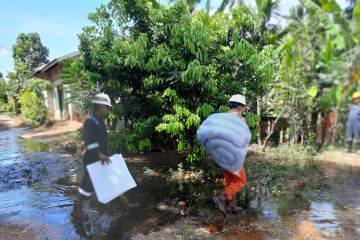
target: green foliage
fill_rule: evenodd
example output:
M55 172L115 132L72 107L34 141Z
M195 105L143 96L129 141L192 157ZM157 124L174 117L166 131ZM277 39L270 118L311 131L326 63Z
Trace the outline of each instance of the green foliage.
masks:
M18 113L19 111L18 106L16 102L21 93L26 76L28 74L37 67L41 66L43 64L48 62L47 58L49 53L48 49L42 45L39 34L37 33L32 33L26 34L22 33L18 35L15 43L12 48L14 62L15 64L15 72L10 72L8 75L9 82L8 83L7 90L8 96L13 97L15 101L14 102L14 111Z
M254 140L258 132L257 127L261 117L254 114L257 97L263 96L261 116L269 114L276 117L284 108L289 126L288 132L294 145L301 136L305 141L313 138L313 112L326 111L343 103L349 91L349 64L358 60L357 35L359 31L358 22L358 4L354 9L354 20L348 20L336 1L301 0L299 6L291 10L290 16L286 17L291 22L283 31L269 22L279 3L272 0L256 1L256 8L247 7L242 0L240 6L226 13L220 12L235 1L223 1L220 11L211 16L205 11L192 12L197 2L180 0L165 6L151 0L112 0L108 4L100 6L95 13L88 15L93 25L85 28L79 37L82 56L78 61L67 61L61 75L68 87L67 91L72 95L71 103L75 104L80 112L89 111L89 100L95 92L103 91L109 94L112 100L116 100L109 117L111 128L119 120L123 122L125 130L123 140L114 137L113 142L120 141L132 152L145 152L157 147L187 152L189 163L205 158L205 151L196 140L196 130L203 120L214 112L227 112L226 104L231 94L242 93L248 98L249 106L246 118Z
M64 134L61 136L61 141L64 142L62 141L66 142L64 141L70 142L74 142L79 145L81 145L83 140L83 137L80 129L78 130L73 132L69 132Z
M125 135L124 140L126 145L129 152L134 153L143 152L151 150L153 146L153 143L158 144L155 142L159 140L159 136L158 135L154 133L154 129L156 125L157 125L159 121L157 116L153 115L155 116L150 116L146 121L140 122L140 121L133 123L131 130Z
M37 127L47 122L48 121L46 109L44 105L42 96L39 96L35 93L29 90L23 90L20 95L19 102L21 105L21 110L22 114L26 121L26 123L33 127Z
M306 146L297 145L290 147L287 145L283 145L276 148L272 148L265 154L261 154L254 152L250 152L246 163L247 185L259 190L265 187L268 187L273 196L277 196L287 194L291 191L295 191L291 181L294 179L299 179L303 181L305 176L309 177L316 176L314 168L309 164L313 159L315 153L314 149Z
M90 14L95 26L85 28L80 37L84 71L101 76L93 82L104 86L104 91L110 94L112 98L121 100L114 114L124 118L124 122L130 126L124 139L132 152L150 150L157 142L171 148L175 146L179 151L189 151L188 160L195 161L203 158L205 151L196 141L196 131L202 120L212 113L218 111L225 111L225 105L232 94L241 93L246 95L250 103L255 103L254 97L265 92L274 75L273 62L273 46L258 42L254 45L246 39L242 39L242 31L237 24L244 21L242 14L217 14L211 17L205 12L197 12L190 16L187 5L183 0L167 6L158 5L146 0L136 1L130 9L128 1L112 1L106 6L100 7L96 13ZM157 123L154 127L146 121L156 115ZM122 33L124 37L117 37ZM160 140L153 137L159 136Z
M15 43L12 48L13 56L15 64L15 68L18 73L22 76L24 76L35 68L40 66L43 64L48 62L47 58L49 53L48 49L42 45L40 37L38 33L30 33L28 34L22 33L18 35Z
M122 135L119 133L109 133L108 140L108 149L111 155L112 154L119 153L125 148L124 139L123 135Z
M338 84L329 89L325 92L324 92L319 100L319 106L321 110L325 112L329 112L330 111L332 107L337 106L339 101L341 100L342 90L343 89L342 85Z
M282 45L276 49L276 53L279 57L279 69L277 73L277 80L272 84L273 88L265 98L274 115L286 107L287 110L285 115L290 126L288 130L288 136L294 145L301 136L310 139L314 129L313 125L312 114L316 111L326 111L336 108L346 94L341 87L347 80L349 70L349 66L348 62L353 51L348 52L354 45L354 38L352 35L354 31L351 27L351 23L347 20L344 13L335 1L325 1L301 0L301 5L293 9L290 16L288 17L291 21L287 28L287 36L282 41Z
M1 76L0 79L0 99L4 100L4 99L7 94L7 83Z
M19 99L19 103L21 104L21 111L23 116L28 124L33 127L37 127L48 122L47 110L44 104L44 98L41 91L45 90L51 86L51 84L49 81L36 78L27 79L24 83L24 87L21 91Z
M290 126L289 130L291 134L292 144L296 143L298 136L306 131L311 122L309 116L315 104L315 97L318 91L316 85L314 87L312 67L316 63L312 55L307 54L302 55L302 54L297 55L294 53L304 53L307 51L305 45L311 43L303 41L303 42L290 43L292 44L290 46L288 42L283 43L286 45L282 53L277 79L272 85L272 88L266 97L271 104L273 115L277 116L285 107L287 110L285 115Z
M76 111L82 114L86 114L92 111L92 107L91 102L92 98L97 94L103 91L103 86L99 84L93 83L99 78L99 74L92 74L84 70L82 59L77 60L75 61L71 59L67 59L62 62L63 68L61 69L60 76L63 81L64 85L66 86L65 91L71 96L66 99L67 103L71 104L75 107Z
M10 72L8 75L8 78L9 80L7 84L7 91L9 96L14 97L18 97L22 88L23 82L24 81L23 79L18 73L14 72Z
M5 100L0 99L0 112L12 112L13 108L12 110L12 104L8 102L3 101Z
M251 132L251 139L254 140L256 139L258 132L257 124L259 123L261 119L259 115L251 113L247 113L245 118L248 126L250 128Z
M49 81L37 78L31 78L24 81L23 89L25 89L29 91L34 92L37 96L41 96L43 91L50 88L51 87L51 83Z

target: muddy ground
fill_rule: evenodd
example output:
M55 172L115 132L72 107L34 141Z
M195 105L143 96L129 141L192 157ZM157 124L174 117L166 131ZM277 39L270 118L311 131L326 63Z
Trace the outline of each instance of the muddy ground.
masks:
M92 198L85 210L90 219L85 222L77 221L71 218L72 208L77 186L82 173L81 165L78 157L69 154L55 146L38 142L42 138L30 139L19 138L21 135L34 133L20 124L0 116L0 239L177 239L356 239L360 239L360 175L357 168L317 163L313 164L315 178L304 177L313 181L301 179L289 179L289 185L293 190L276 196L267 185L262 188L253 190L245 199L239 197L239 203L244 207L244 211L237 215L223 215L216 210L211 201L211 197L221 189L221 181L212 182L202 178L196 179L199 174L193 173L187 175L183 172L177 175L187 179L187 182L177 182L170 178L169 168L175 169L184 156L173 152L150 153L138 156L127 156L125 161L139 186L123 195L128 199L118 198L107 205L102 205ZM185 207L180 206L178 202L185 202Z
M48 125L28 131L20 136L22 138L35 140L40 141L44 143L56 146L62 143L66 143L66 139L64 137L68 133L75 132L81 128L82 127L82 123L75 121L67 121L55 120Z
M13 128L20 127L26 127L25 123L21 120L20 119L15 117L11 115L1 115L0 113L0 131L5 131Z
M338 165L354 167L355 168L360 168L360 154L354 153L345 153L345 150L341 151L334 149L336 150L328 150L324 152L320 155L315 158L320 161Z

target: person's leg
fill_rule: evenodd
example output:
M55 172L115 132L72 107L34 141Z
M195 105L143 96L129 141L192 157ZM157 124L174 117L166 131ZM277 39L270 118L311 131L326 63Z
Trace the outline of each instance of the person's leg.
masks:
M354 141L356 145L357 151L357 153L360 153L360 121L356 121L358 122L355 122L354 131Z
M224 191L226 191L226 190L230 185L232 181L233 177L233 176L234 175L229 172L225 170L223 170L224 182Z
M78 189L78 193L75 200L74 201L72 216L81 220L85 221L89 218L84 214L83 210L84 204L89 201L93 193L93 185L92 185L90 177L86 169L79 188Z
M241 207L237 207L235 196L237 192L239 192L245 185L247 181L246 178L245 168L243 167L240 172L240 176L234 175L232 181L230 185L227 189L227 197L228 201L227 210L231 212L237 212L243 209Z
M87 170L85 168L85 172L83 177L78 191L80 192L78 193L86 197L91 197L93 195L94 189L89 175Z
M225 189L226 194L229 201L233 199L234 195L241 190L246 183L247 182L246 179L245 169L244 167L240 170L240 174L238 176L230 173L232 175L231 180L231 181L227 186Z
M224 182L224 191L223 191L218 195L213 197L213 200L214 202L222 213L226 214L227 199L226 192L227 187L229 186L232 180L232 174L230 173L225 170L223 170Z
M348 122L346 125L346 145L347 151L348 153L352 152L352 147L354 134L353 133L353 128L351 122Z

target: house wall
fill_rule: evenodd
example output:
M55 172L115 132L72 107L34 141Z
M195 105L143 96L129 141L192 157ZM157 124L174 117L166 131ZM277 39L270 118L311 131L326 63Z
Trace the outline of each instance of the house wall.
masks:
M66 103L66 99L70 96L65 92L66 90L63 85L62 81L60 78L60 72L62 68L62 64L58 64L45 72L36 74L35 77L36 77L48 80L51 82L51 86L49 90L48 89L44 95L45 97L45 105L47 106L48 112L50 119L61 120L76 120L76 114L73 114L73 110L71 106ZM64 99L63 100L63 110L61 113L60 104L60 98ZM59 94L59 89L62 89L62 95L60 91L61 97Z
M63 67L61 63L59 63L49 69L45 72L40 72L35 74L34 77L36 77L47 80L51 82L51 88L43 92L45 99L45 104L47 108L49 117L51 119L58 119L78 121L83 121L86 117L86 115L82 115L76 112L75 108L70 104L68 104L66 100L71 96L66 91L66 86L64 86L63 82L60 78L60 72ZM60 111L60 107L59 100L62 97L63 99L63 112ZM59 94L59 89L63 89L61 97Z

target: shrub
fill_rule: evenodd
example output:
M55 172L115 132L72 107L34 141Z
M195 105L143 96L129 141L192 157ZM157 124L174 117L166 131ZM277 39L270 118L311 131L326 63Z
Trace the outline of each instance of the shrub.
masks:
M83 57L78 64L92 77L91 82L104 86L104 90L113 100L118 100L120 107L112 109L113 114L124 119L128 129L125 139L129 151L134 152L151 150L158 145L166 149L176 149L189 153L187 160L192 163L205 158L205 151L196 140L196 131L202 121L212 113L226 110L226 104L231 95L238 93L246 95L250 106L255 106L256 97L264 93L269 83L274 78L273 57L274 45L259 45L242 37L244 33L238 26L238 22L247 21L240 12L221 13L211 16L205 12L198 12L191 16L185 1L177 1L172 5L159 5L147 0L136 1L112 0L107 6L103 6L89 16L95 26L86 27L80 35L80 51ZM250 120L256 125L256 116L250 116ZM119 38L119 30L125 35ZM245 35L251 35L250 31Z
M0 99L0 112L11 112L12 110L12 104L8 102L5 102Z
M22 114L25 119L26 123L30 125L32 127L38 127L43 124L45 124L48 120L46 108L44 104L43 97L41 96L37 96L34 92L27 90L23 90L21 94L19 100L20 105L21 103L21 110Z

